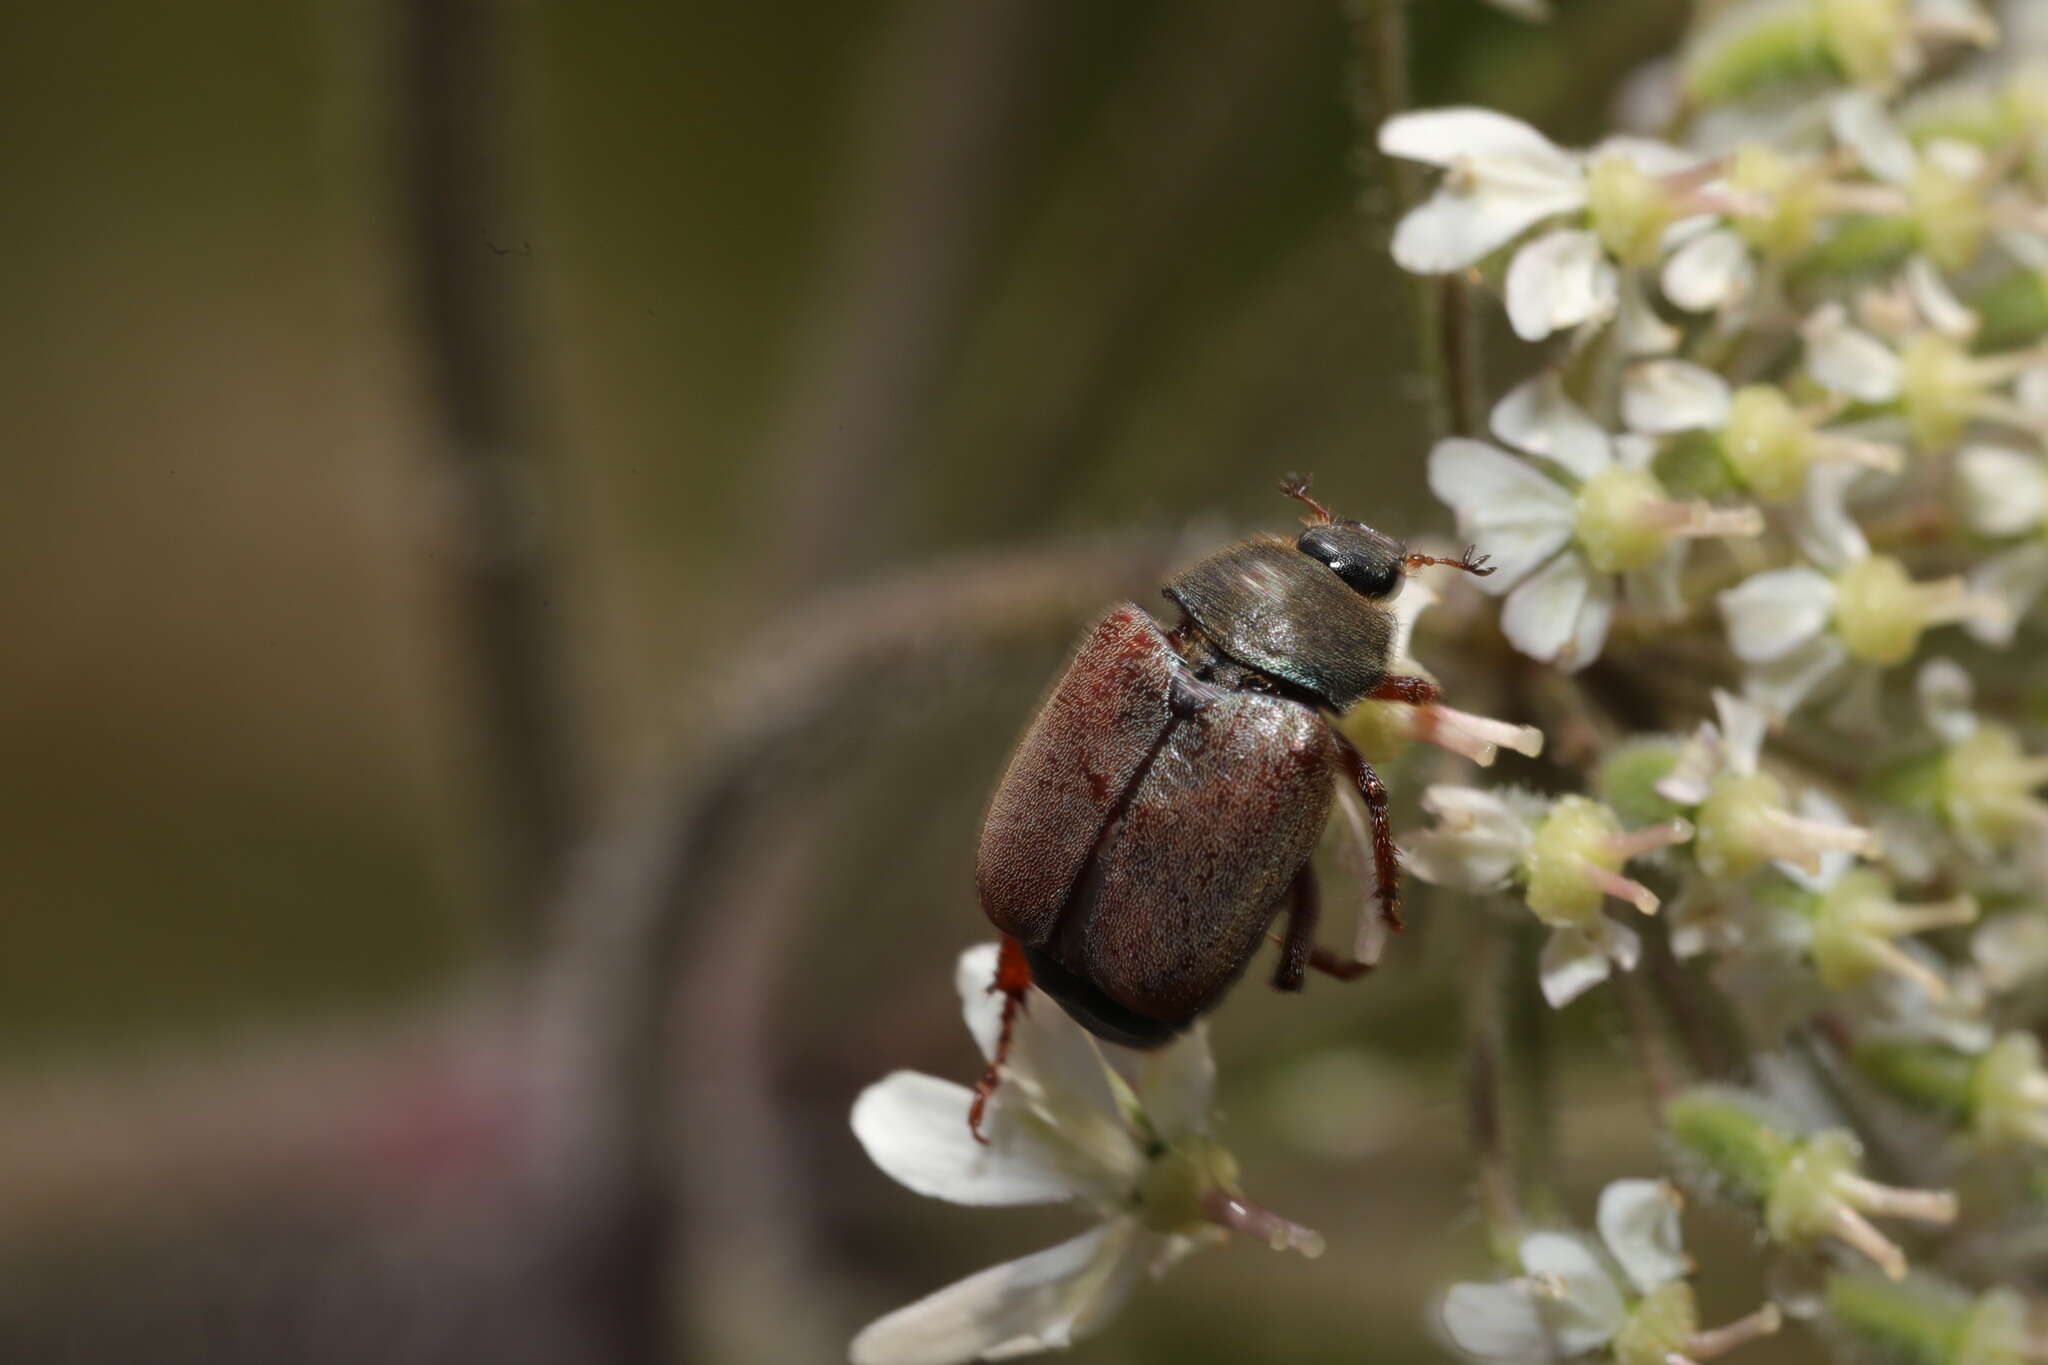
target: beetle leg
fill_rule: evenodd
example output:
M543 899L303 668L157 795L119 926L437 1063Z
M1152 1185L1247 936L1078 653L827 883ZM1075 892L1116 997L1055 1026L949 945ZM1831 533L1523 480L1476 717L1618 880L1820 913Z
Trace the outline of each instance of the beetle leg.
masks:
M1001 940L995 976L987 988L989 993L1001 992L1005 996L997 1042L984 1073L977 1084L967 1119L972 1136L985 1146L989 1141L980 1130L987 1103L999 1086L1011 1047L1016 1019L1025 1007L1028 990L1032 983L1031 972L1021 944L1006 934Z
M1383 678L1377 687L1367 695L1370 700L1398 702L1416 706L1430 705L1440 700L1442 691L1434 682L1426 678L1396 675Z
M1373 768L1344 736L1333 727L1329 730L1336 743L1341 761L1364 801L1370 818L1377 894L1383 916L1391 928L1399 929L1404 926L1399 914L1399 862L1391 828L1388 793Z
M1272 983L1275 990L1297 992L1303 989L1307 968L1314 949L1314 938L1319 915L1319 903L1313 865L1304 863L1290 883L1287 896L1289 902L1284 937L1280 940L1282 950Z
M1313 866L1305 863L1290 884L1288 917L1284 935L1271 935L1283 948L1273 981L1274 989L1298 993L1303 988L1307 970L1312 968L1341 981L1353 980L1372 970L1373 964L1341 956L1331 950L1315 945L1314 937L1319 915L1319 898Z

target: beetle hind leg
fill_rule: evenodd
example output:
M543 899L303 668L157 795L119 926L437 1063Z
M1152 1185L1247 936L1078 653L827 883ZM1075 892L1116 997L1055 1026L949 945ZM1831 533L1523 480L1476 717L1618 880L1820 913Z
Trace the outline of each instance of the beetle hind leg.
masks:
M990 1141L980 1131L987 1104L999 1087L1012 1044L1016 1020L1025 1008L1027 994L1032 982L1031 970L1021 943L1005 934L1001 940L995 975L987 989L992 994L1000 992L1004 995L998 1039L983 1074L977 1083L967 1117L968 1126L975 1140L985 1145Z
M1304 864L1290 884L1286 927L1281 942L1281 957L1273 978L1274 989L1296 993L1303 989L1307 971L1311 968L1340 980L1353 980L1371 970L1372 964L1344 957L1314 943L1319 913L1319 899L1315 874L1312 865Z

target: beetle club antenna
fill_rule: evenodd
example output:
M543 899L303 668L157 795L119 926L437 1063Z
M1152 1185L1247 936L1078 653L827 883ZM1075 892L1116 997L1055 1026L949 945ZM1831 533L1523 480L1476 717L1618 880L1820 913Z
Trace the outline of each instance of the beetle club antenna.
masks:
M1311 476L1290 473L1279 482L1279 489L1287 496L1305 504L1315 513L1316 523L1329 523L1335 520L1332 514L1317 500L1310 495Z
M1432 565L1441 565L1456 568L1479 577L1489 576L1497 570L1488 563L1490 556L1476 553L1476 546L1468 546L1457 559L1435 557L1419 554L1408 554L1404 556L1404 565L1410 571Z

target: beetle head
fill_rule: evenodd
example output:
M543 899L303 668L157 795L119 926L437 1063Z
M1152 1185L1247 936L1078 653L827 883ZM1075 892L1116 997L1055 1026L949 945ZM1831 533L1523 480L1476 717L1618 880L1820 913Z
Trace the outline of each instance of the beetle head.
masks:
M1309 478L1291 474L1280 483L1282 492L1308 506L1314 515L1296 543L1299 551L1327 565L1348 585L1366 598L1383 602L1397 598L1408 572L1431 564L1445 564L1479 576L1489 576L1494 570L1485 566L1486 556L1476 556L1470 549L1456 560L1408 553L1403 543L1361 522L1338 520L1309 493Z

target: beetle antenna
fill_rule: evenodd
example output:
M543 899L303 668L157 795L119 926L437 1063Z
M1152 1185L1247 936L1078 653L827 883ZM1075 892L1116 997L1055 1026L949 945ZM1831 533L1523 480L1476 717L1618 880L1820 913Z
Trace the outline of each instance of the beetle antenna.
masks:
M1497 570L1489 564L1490 556L1476 553L1476 546L1468 546L1457 559L1441 558L1418 554L1408 554L1404 556L1404 565L1410 571L1432 565L1442 565L1456 568L1479 577L1489 576Z
M1318 523L1329 523L1335 520L1326 507L1310 495L1311 476L1296 474L1288 474L1279 482L1279 489L1287 496L1306 504L1315 514Z

